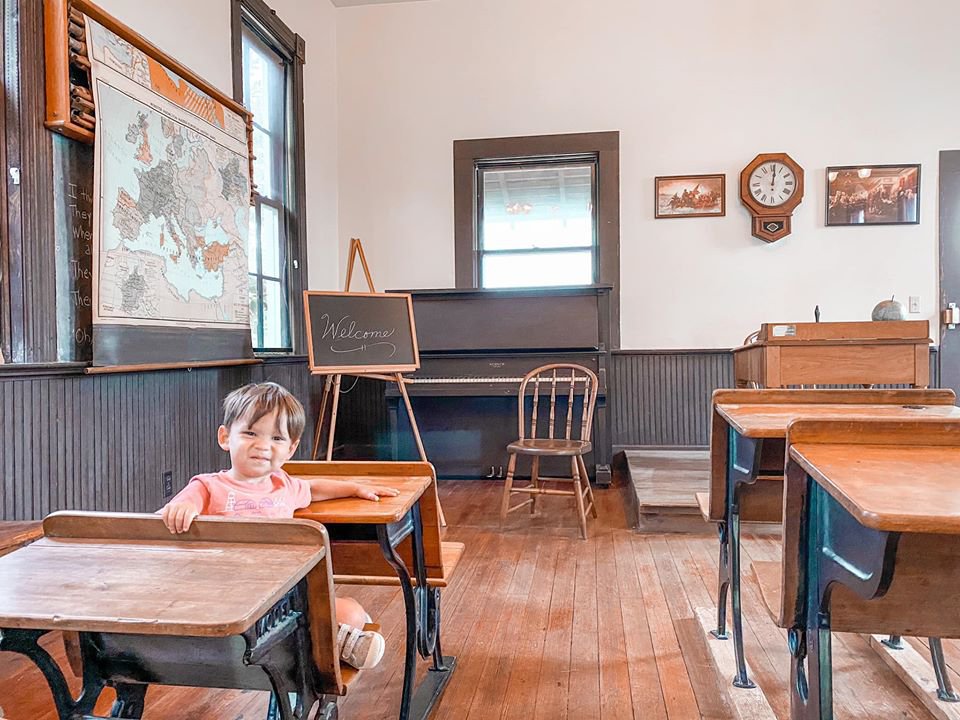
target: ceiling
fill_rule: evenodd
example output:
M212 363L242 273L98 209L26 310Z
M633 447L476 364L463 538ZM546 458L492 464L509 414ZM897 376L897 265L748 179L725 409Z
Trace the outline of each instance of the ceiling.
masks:
M404 2L417 2L423 0L331 0L334 6L339 7L350 7L363 5L382 4Z

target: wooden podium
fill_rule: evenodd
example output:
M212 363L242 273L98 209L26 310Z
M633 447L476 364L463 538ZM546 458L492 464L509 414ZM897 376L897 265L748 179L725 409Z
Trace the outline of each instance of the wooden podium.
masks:
M916 387L928 387L930 380L929 357L929 322L925 320L905 321L807 323L763 323L759 331L748 337L743 346L733 349L736 387L773 388L810 385L856 385L901 384Z

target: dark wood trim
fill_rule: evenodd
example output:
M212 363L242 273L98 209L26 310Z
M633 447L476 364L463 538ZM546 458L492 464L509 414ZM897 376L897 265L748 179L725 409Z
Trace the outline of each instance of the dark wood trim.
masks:
M0 112L0 169L3 173L0 183L0 356L6 362L11 362L11 300L9 282L10 271L8 229L8 186L11 182L7 161L7 116L10 91L16 92L16 87L11 87L7 73L9 66L7 29L9 24L5 2L0 8L0 31L2 31L3 45L0 49L0 76L5 80L0 87L0 95L3 99L4 112Z
M712 349L708 348L701 349L697 348L688 348L686 349L620 349L612 351L611 354L616 355L624 355L628 356L637 355L697 355L720 354L727 355L731 353L731 349L725 348L716 348Z
M238 103L243 101L242 27L244 16L257 25L257 30L271 40L270 45L281 54L288 63L291 70L288 114L290 146L287 181L289 185L287 221L287 241L285 254L290 337L293 353L302 353L306 347L306 332L300 298L308 283L306 236L305 145L304 86L305 40L292 31L263 0L231 0L231 35L233 96Z
M23 362L51 362L57 360L57 318L55 310L56 284L56 249L54 220L53 155L53 139L42 123L45 111L45 91L43 6L38 2L20 2L15 45L19 64L19 102L16 111L18 115L19 157L8 156L9 166L19 167L21 180L15 204L19 223L19 285L10 286L22 300L22 345L19 353L14 349L14 359ZM17 256L11 252L11 264L16 265ZM17 271L12 267L12 278Z
M611 297L611 348L619 347L620 332L619 291L620 269L619 258L620 225L619 198L619 131L463 140L453 141L454 182L455 280L457 289L478 287L477 246L477 219L478 197L476 164L481 161L543 156L574 155L592 155L597 157L598 237L599 284L613 285Z
M4 2L3 68L4 118L3 122L4 136L3 161L4 207L3 219L4 229L3 307L4 325L4 357L7 362L24 362L24 289L23 278L21 206L22 172L19 184L14 184L10 169L15 168L19 173L21 166L20 118L21 114L20 49L21 33L19 23L19 3Z
M292 103L294 160L291 164L293 185L291 215L291 224L295 230L288 238L288 253L287 271L289 275L289 291L291 302L288 307L290 324L291 342L294 352L302 352L307 348L304 312L296 301L308 287L308 265L306 212L305 167L306 148L305 139L304 88L305 42L301 36L294 35L295 52L292 67Z

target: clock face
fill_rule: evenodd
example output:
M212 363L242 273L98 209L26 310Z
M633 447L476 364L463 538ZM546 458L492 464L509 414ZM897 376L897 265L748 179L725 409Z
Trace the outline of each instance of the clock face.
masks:
M762 164L753 171L749 178L749 192L758 203L768 207L775 207L784 203L792 197L796 189L797 178L789 167L780 161L770 161Z

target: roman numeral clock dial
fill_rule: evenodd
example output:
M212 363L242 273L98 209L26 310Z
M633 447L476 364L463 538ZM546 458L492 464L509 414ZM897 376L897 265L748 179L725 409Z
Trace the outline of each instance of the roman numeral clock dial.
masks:
M768 242L773 242L791 233L791 220L793 211L802 200L803 190L803 169L785 153L768 153L759 155L744 168L740 177L740 190L741 200L753 216L752 235Z

